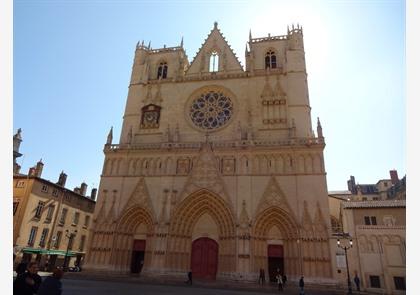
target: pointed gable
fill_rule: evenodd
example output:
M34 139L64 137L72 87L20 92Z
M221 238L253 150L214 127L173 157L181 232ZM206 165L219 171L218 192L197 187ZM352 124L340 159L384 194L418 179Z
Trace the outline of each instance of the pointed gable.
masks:
M226 192L225 185L219 171L216 158L209 144L205 143L202 148L194 165L187 181L180 196L180 202L185 198L192 193L201 189L206 189L215 193L222 197L228 204L232 207L231 201Z
M220 72L243 72L243 68L235 54L232 50L230 46L225 39L223 35L220 31L217 26L217 22L215 22L214 28L210 33L195 57L187 70L186 75L202 73L206 73L209 72L209 68L210 58L212 52L217 52L219 60L218 63Z
M287 200L284 194L276 180L274 176L272 176L269 181L265 189L262 197L259 203L257 210L257 214L258 214L268 208L274 206L280 207L282 209L293 216L293 213Z
M155 213L147 186L145 181L143 177L141 177L138 182L131 195L124 208L121 212L123 212L120 214L124 214L129 208L136 206L146 209L155 221L156 217Z

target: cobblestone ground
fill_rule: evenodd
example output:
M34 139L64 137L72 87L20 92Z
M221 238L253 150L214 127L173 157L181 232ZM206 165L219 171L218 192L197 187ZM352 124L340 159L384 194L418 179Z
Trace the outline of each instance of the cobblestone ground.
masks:
M297 287L293 286L289 286L285 291L281 292L277 291L274 286L267 286L259 290L238 290L214 288L207 288L200 286L187 286L163 285L128 282L119 282L92 280L63 279L63 295L94 295L98 294L105 295L111 294L122 295L146 295L153 294L164 295L168 294L185 295L193 294L196 295L211 295L215 294L226 295L236 295L240 294L253 295L271 294L298 295L299 291ZM306 290L305 295L346 294L342 292L325 291L311 290Z

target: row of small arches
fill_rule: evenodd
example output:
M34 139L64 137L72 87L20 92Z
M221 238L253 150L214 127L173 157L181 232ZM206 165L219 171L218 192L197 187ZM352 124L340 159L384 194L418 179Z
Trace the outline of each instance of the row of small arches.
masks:
M250 156L244 155L237 157L216 157L216 163L217 167L222 174L235 174L239 175L256 174L279 174L298 173L302 174L319 173L324 173L324 167L321 155L317 154L309 154L299 155L295 160L290 154L284 155L262 155ZM105 161L103 175L172 175L189 173L196 161L196 157L182 157L178 158L168 157L163 159L159 157L154 158L135 158L127 160L123 158L110 158ZM180 173L180 166L184 167Z

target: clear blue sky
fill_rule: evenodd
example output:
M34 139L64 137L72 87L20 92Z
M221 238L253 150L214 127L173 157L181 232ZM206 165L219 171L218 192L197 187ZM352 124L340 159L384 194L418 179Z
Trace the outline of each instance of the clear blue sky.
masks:
M250 28L254 37L286 34L288 24L299 23L303 28L313 126L316 127L316 117L320 117L326 139L325 160L329 190L346 189L346 180L353 174L359 183L374 183L381 178L389 178L389 169L397 169L401 178L406 173L405 78L405 1L202 1L112 1L14 0L14 96L13 129L23 128L21 151L25 156L18 160L24 173L42 157L44 164L43 177L55 182L63 169L68 175L68 188L74 188L84 181L89 185L88 190L99 185L104 156L102 150L110 127L114 125L114 143L119 138L135 47L138 40L151 41L153 48L178 45L184 35L184 46L191 61L212 27L215 21L244 66L245 45Z

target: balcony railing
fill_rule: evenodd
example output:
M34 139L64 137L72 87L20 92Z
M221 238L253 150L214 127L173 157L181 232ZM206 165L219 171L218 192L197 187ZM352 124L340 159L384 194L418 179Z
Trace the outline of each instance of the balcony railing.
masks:
M214 148L237 148L260 147L277 147L308 146L324 145L324 138L291 138L293 139L275 140L251 140L229 141L215 141L211 143ZM200 149L204 142L162 142L160 143L145 143L123 144L106 144L104 148L107 151L131 149L144 150L171 149Z

